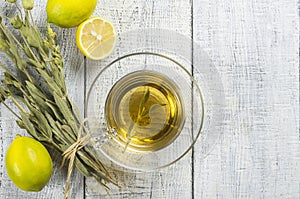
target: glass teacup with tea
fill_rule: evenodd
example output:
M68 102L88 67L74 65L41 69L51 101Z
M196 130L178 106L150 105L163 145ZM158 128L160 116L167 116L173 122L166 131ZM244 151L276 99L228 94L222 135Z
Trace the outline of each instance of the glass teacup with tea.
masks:
M158 53L146 52L137 52L120 57L116 60L108 65L99 72L92 84L87 96L86 112L89 119L89 128L95 140L96 146L100 153L113 163L129 169L140 170L151 170L167 166L175 162L188 152L195 142L201 131L204 115L204 106L203 99L200 88L191 74L188 70L172 58Z
M85 115L88 119L88 130L92 137L91 141L98 152L101 162L111 167L139 171L149 171L168 166L176 162L187 154L197 141L197 158L205 157L213 148L214 144L218 141L222 132L223 109L226 108L222 83L217 70L205 52L189 38L173 31L156 29L135 30L119 36L115 53L105 60L95 62L87 60L86 67L89 67L89 73L86 77L92 79L87 95L85 106Z

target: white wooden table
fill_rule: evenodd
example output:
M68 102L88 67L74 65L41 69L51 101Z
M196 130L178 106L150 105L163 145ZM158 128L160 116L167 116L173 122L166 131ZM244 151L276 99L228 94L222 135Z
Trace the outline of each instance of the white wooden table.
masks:
M132 199L149 198L168 198L172 199L199 198L222 198L226 199L241 198L300 198L300 168L299 113L299 7L297 0L138 0L99 0L95 14L110 20L116 26L118 33L141 28L162 28L172 30L192 38L196 42L206 51L214 63L220 75L224 88L226 104L223 125L224 129L213 150L203 159L199 158L200 143L184 158L171 167L147 174L138 174L124 175L123 180L128 185L121 190L113 187L109 196L93 179L85 179L76 171L72 178L72 188L70 198L128 198ZM7 148L17 133L26 134L17 127L13 116L2 105L0 111L0 198L34 198L38 199L47 198L62 198L66 176L66 169L59 170L60 159L54 159L54 172L49 184L39 193L29 193L19 190L8 178L5 168L4 159ZM74 42L76 29L57 29L58 41L65 59L65 67L67 82L72 95L79 95L72 88L75 75L83 59ZM38 24L42 25L46 22L45 6L47 1L36 1L34 12ZM0 9L0 15L12 16L15 10L6 3L1 2Z

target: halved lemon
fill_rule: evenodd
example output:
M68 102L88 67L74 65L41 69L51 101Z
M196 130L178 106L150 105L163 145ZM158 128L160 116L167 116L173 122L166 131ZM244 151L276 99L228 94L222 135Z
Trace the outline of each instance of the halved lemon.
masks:
M88 19L79 25L76 34L76 43L81 52L88 58L95 60L100 60L105 58L109 56L113 52L116 41L115 37L116 35L115 29L113 25L108 21L98 16Z

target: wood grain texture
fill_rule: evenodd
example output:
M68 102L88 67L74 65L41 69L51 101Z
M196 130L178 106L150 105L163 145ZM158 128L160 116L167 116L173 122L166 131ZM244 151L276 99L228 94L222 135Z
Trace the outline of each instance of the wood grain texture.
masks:
M109 20L115 25L118 35L130 31L143 28L160 28L172 30L187 36L191 36L191 2L182 0L152 1L124 0L125 1L98 1L98 6L95 14L99 15ZM110 195L108 196L93 179L87 179L86 194L86 198L129 198L133 199L146 198L192 198L192 176L190 164L191 162L191 153L185 158L173 166L156 172L146 173L119 174L117 177L124 187L120 189L113 187L110 191ZM91 83L100 68L93 68L92 64L88 64L87 69L88 85ZM107 63L104 59L103 63L101 62L100 66L104 67ZM132 49L136 48L133 44Z
M66 179L67 168L59 169L61 161L60 155L54 152L51 153L54 164L54 170L50 181L42 191L37 193L31 193L22 191L15 186L8 178L5 167L5 154L8 147L14 138L16 134L28 135L25 131L21 131L15 122L16 118L3 106L1 104L0 109L0 163L0 198L12 199L17 198L47 199L51 198L56 199L62 198ZM74 97L75 96L75 89L73 88L75 75L79 68L84 57L78 52L75 42L75 29L62 29L53 27L57 33L57 44L59 45L65 61L65 74L67 85L70 91L70 95ZM33 17L38 27L42 28L46 23L46 1L35 1L35 7L33 11ZM83 198L83 192L84 188L83 183L83 177L75 170L72 180L72 188L70 198ZM6 2L1 2L0 7L0 16L14 16L16 10L14 6ZM4 56L0 54L0 58L1 62L8 63Z
M251 0L247 1L233 0L144 0L103 0L98 2L95 13L111 21L116 26L118 34L141 28L162 28L172 30L193 38L210 57L220 75L224 88L226 106L223 107L222 136L217 138L214 147L204 159L202 142L198 142L193 151L173 166L158 171L144 174L137 173L117 174L124 185L123 189L112 187L110 196L92 179L85 179L75 171L72 180L72 198L78 199L85 198L128 198L132 199L149 198L167 199L192 198L255 198L300 198L300 183L299 86L299 3L295 0ZM16 126L14 117L4 107L0 106L0 198L46 198L62 198L67 169L59 170L60 159L54 154L55 169L50 182L40 193L30 193L24 192L15 187L6 174L4 160L7 148L17 133L27 134ZM74 80L84 58L78 51L74 41L76 29L65 29L55 28L65 61L66 80L71 95L77 100L83 112L83 88L75 87ZM46 20L45 9L46 1L35 1L36 5L34 15L38 26L43 25ZM7 3L0 3L0 15L11 16L17 11ZM95 71L102 69L90 67L87 71L87 90L95 75ZM80 86L83 77L75 79ZM4 56L0 54L0 60L6 62ZM108 63L104 60L101 67Z
M195 148L195 175L194 198L300 198L299 177L300 173L298 168L300 163L299 122L299 18L297 1L276 1L262 0L240 1L236 0L230 1L198 1L194 0L194 38L209 54L221 75L224 86L227 104L224 120L225 127L223 136L218 142L214 149L206 159L202 160L197 158L199 145Z

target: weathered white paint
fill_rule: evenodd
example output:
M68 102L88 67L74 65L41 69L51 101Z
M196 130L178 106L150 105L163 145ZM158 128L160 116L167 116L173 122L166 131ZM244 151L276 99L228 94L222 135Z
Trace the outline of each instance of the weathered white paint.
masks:
M261 0L240 1L236 0L224 0L200 1L194 0L194 38L209 54L221 75L224 86L227 104L224 122L224 134L208 157L201 161L198 157L198 145L195 151L195 167L194 180L195 198L300 198L299 181L300 173L299 169L300 159L299 124L299 17L297 1Z
M190 1L167 0L151 1L125 0L126 1L111 1L106 0L102 1L99 1L97 10L95 14L102 16L111 21L115 26L119 35L127 31L144 28L162 28L176 31L187 36L191 36L191 13L192 9ZM191 153L187 157L172 167L155 172L144 174L145 173L129 174L121 174L117 176L120 180L125 182L120 185L124 186L121 190L112 186L109 197L106 194L93 179L87 179L86 194L86 198L107 198L128 198L132 199L147 198L192 198L191 167ZM88 85L92 81L99 70L99 68L92 67L91 62L88 62L87 70L88 80ZM129 42L132 48L135 48L135 42ZM107 62L104 60L101 66L105 66Z
M16 134L28 135L25 131L21 131L15 122L15 117L1 104L0 109L1 114L0 119L0 161L0 198L15 199L15 198L50 199L48 198L58 199L62 198L65 184L67 168L59 169L61 162L61 158L53 151L52 156L54 164L54 171L49 183L41 192L35 193L30 193L22 191L15 186L8 178L6 171L4 162L6 150L14 138ZM60 48L65 60L65 69L66 79L70 92L71 97L75 95L73 87L75 75L83 59L83 57L78 51L74 41L75 37L75 29L63 29L55 28L57 35L57 44L62 47ZM35 19L37 26L44 26L46 22L46 14L45 9L46 5L46 1L35 1L35 7L33 11L33 18ZM83 184L83 177L76 171L75 171L72 179L73 183L71 198L83 198L84 185ZM1 16L13 16L16 12L15 7L6 2L1 2L0 7L0 12ZM1 61L5 61L2 54L0 55Z
M200 141L195 147L194 151L174 165L161 171L144 174L122 174L118 175L125 185L122 190L112 187L111 195L107 196L104 190L92 179L87 179L85 185L82 177L76 171L72 179L73 192L71 198L188 198L300 198L300 172L298 168L300 164L299 120L299 25L298 2L294 0L252 0L248 1L230 0L196 0L192 1L184 0L167 0L149 1L127 0L99 1L95 15L99 15L111 21L116 26L118 34L139 28L164 28L176 31L193 38L208 54L217 68L224 86L226 105L224 109L223 128L223 135L216 140L216 145L206 158L202 158L202 147ZM4 159L6 150L16 133L21 133L14 121L14 117L1 105L0 130L0 198L62 198L66 169L58 170L60 160L55 160L55 171L49 184L40 193L26 193L16 188L8 178L5 170ZM76 29L62 29L56 28L58 35L58 41L65 59L66 78L71 95L78 96L80 91L73 88L75 75L79 68L83 59L76 47L74 39ZM39 25L44 24L46 19L45 10L46 1L36 1L36 7L33 13ZM11 15L15 12L6 2L0 5L0 14ZM87 73L88 85L95 75L90 72L98 69L88 68Z

